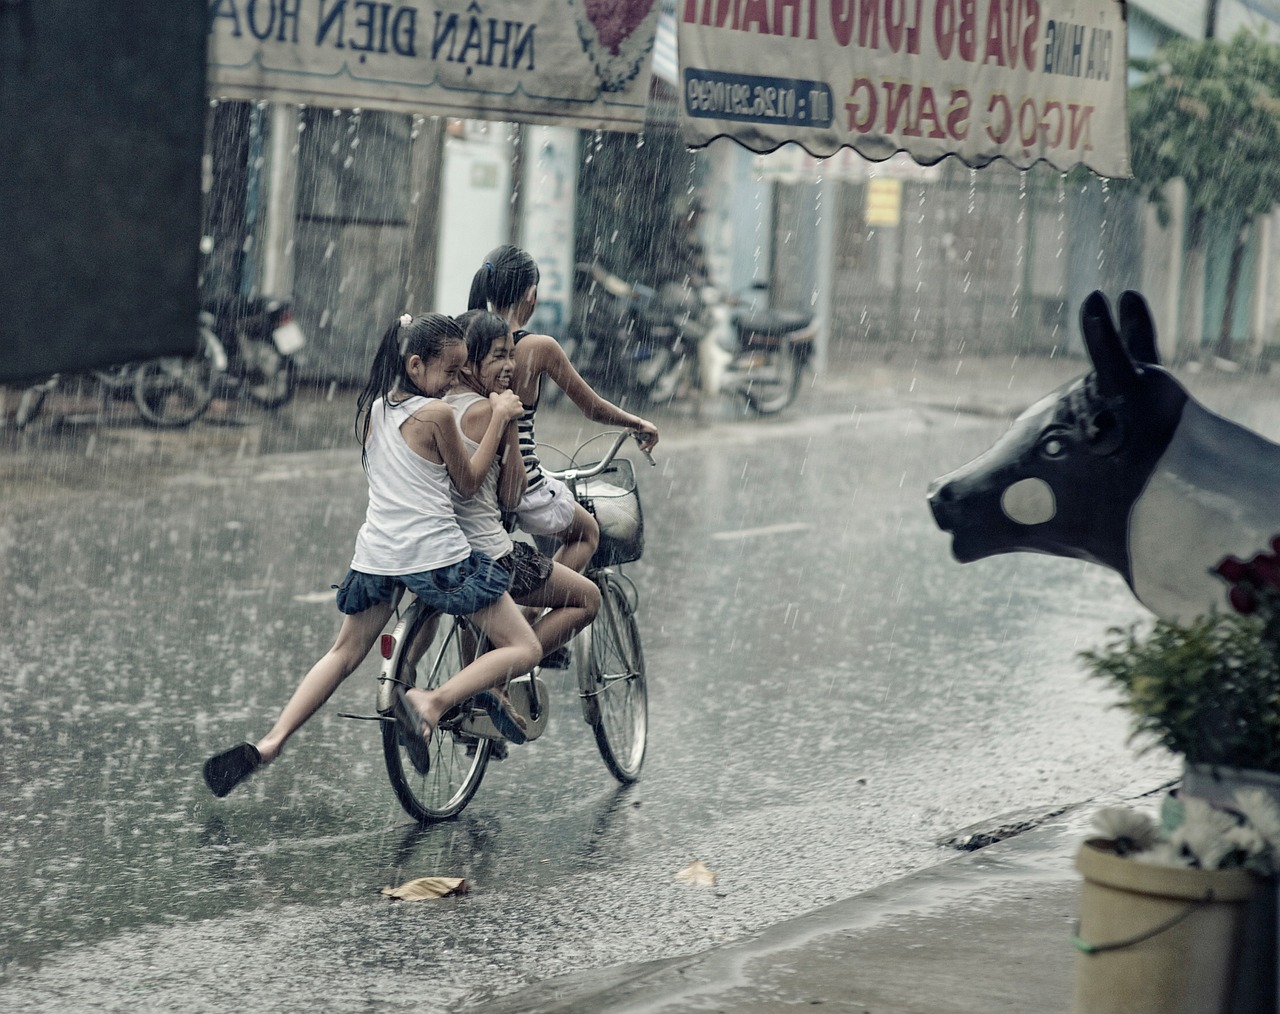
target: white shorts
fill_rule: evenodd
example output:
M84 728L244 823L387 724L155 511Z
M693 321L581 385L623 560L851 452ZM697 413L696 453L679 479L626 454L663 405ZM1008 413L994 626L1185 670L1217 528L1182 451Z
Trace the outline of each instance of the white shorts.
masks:
M573 520L577 501L562 481L545 475L542 486L525 494L515 511L518 527L532 535L556 535L568 528Z

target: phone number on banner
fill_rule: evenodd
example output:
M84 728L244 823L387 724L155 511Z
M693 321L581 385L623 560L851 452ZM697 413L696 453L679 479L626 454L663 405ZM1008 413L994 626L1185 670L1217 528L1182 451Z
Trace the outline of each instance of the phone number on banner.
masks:
M824 128L831 126L833 111L832 93L829 85L820 81L755 76L686 68L684 72L686 113L692 117L763 122Z

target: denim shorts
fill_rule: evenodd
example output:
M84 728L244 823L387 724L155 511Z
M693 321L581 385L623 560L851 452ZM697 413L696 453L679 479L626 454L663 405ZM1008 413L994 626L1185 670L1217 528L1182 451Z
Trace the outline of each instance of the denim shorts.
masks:
M400 576L376 575L350 570L337 591L337 606L345 615L355 615L379 604L393 600L399 587L406 587L427 604L438 611L455 615L469 615L494 603L508 590L512 576L506 569L481 552L473 551L468 558L451 565L433 570Z

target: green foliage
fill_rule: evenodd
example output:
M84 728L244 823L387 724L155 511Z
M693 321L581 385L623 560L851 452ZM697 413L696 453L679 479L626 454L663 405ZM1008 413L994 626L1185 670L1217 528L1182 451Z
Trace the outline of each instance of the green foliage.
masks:
M1147 636L1140 638L1135 627L1111 629L1111 640L1102 652L1083 651L1080 656L1093 676L1106 680L1123 693L1121 707L1131 712L1133 737L1149 739L1146 749L1157 744L1186 757L1187 761L1280 773L1280 660L1262 618L1215 611L1186 627L1158 620Z
M1151 59L1133 59L1130 64L1145 76L1129 93L1129 118L1134 178L1144 194L1164 211L1161 188L1173 178L1185 179L1192 211L1229 215L1237 220L1267 213L1280 198L1280 49L1259 35L1243 30L1229 41L1178 38L1165 45Z

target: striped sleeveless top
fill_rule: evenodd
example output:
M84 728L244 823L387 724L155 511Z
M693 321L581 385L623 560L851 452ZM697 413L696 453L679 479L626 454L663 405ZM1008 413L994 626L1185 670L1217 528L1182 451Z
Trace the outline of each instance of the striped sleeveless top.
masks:
M536 445L535 418L540 392L541 378L539 384L539 394L532 405L524 404L522 413L517 423L518 445L526 473L527 479L526 495L542 487L546 478L541 469ZM513 332L513 339L517 343L530 332L526 330Z

